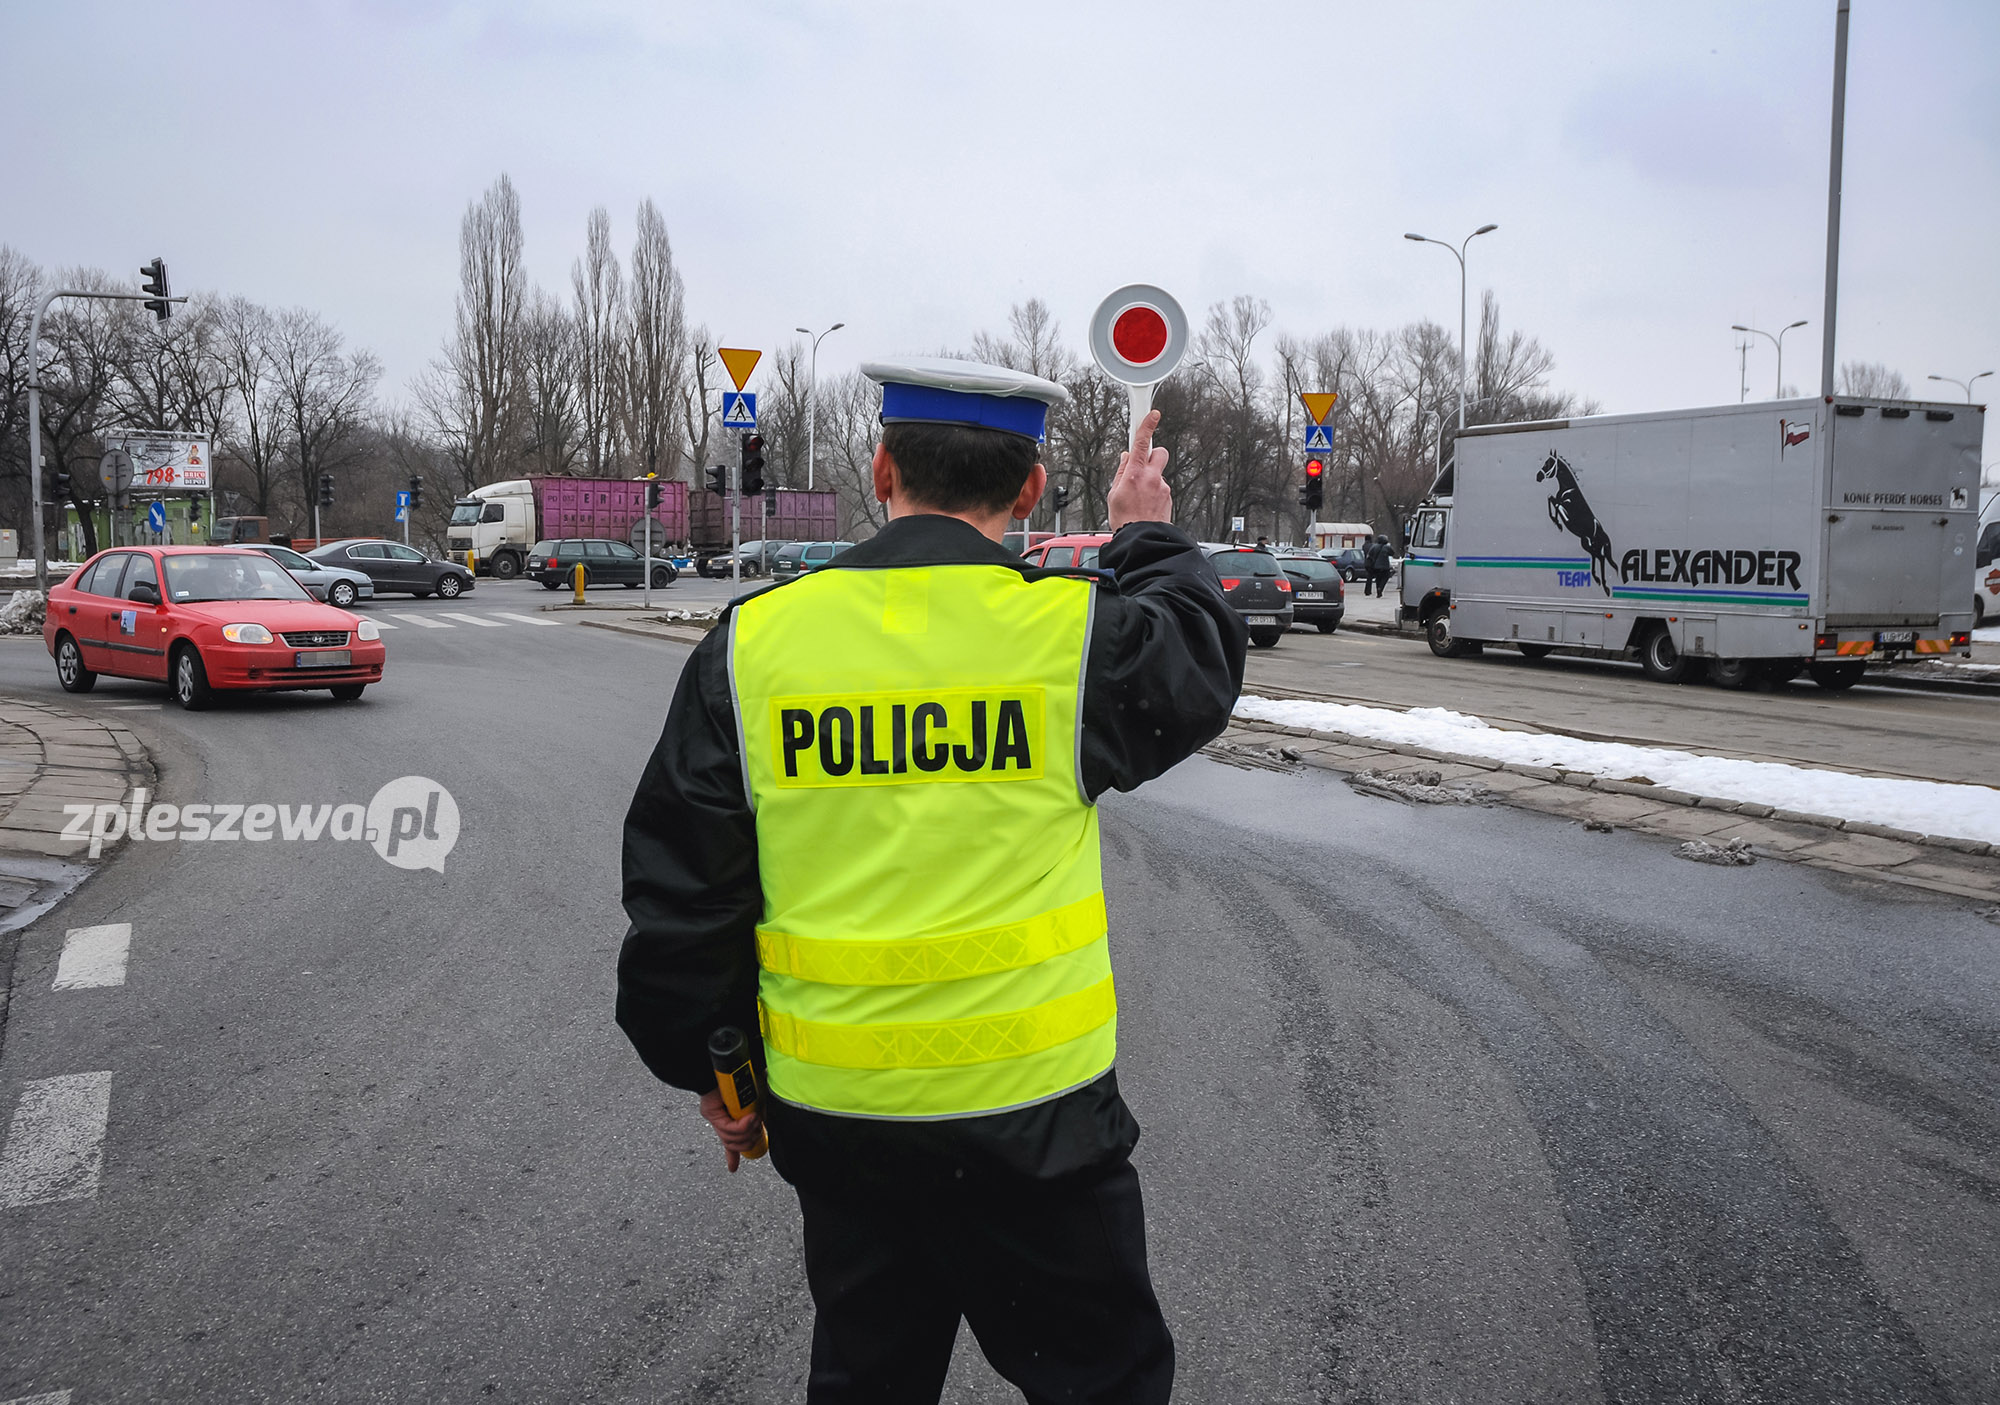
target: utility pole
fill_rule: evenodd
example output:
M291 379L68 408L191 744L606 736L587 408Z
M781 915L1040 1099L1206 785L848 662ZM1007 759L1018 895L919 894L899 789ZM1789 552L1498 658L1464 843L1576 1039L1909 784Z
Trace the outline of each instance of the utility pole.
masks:
M1747 399L1747 352L1749 343L1746 338L1739 341L1737 348L1739 352L1739 403L1745 403Z
M1837 0L1834 81L1833 86L1824 306L1821 396L1831 398L1835 392L1835 340L1844 135L1844 113L1849 26L1849 0Z
M156 276L157 284L135 294L60 288L50 291L41 301L32 319L28 345L27 388L28 395L27 460L31 491L31 513L36 565L36 589L45 595L49 587L41 479L39 354L41 325L54 300L65 297L146 303L161 321L167 319L170 303L186 303L187 297L167 297L165 267L158 259L140 271Z

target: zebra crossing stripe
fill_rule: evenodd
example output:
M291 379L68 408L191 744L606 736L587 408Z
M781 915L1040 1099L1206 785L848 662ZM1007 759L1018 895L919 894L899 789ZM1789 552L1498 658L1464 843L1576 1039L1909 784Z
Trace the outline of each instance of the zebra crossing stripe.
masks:
M130 923L114 923L71 929L67 932L53 986L58 991L124 985L131 932Z
M0 1210L51 1202L91 1199L98 1193L113 1073L100 1071L33 1080L24 1086L0 1153Z

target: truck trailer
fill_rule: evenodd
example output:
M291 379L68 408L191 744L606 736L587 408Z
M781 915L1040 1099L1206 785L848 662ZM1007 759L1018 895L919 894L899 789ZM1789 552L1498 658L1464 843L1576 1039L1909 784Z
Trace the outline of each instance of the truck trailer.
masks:
M1411 522L1402 574L1401 619L1422 629L1435 655L1452 658L1503 644L1534 660L1556 652L1637 658L1648 676L1667 683L1705 676L1724 687L1792 679L1803 671L1829 690L1852 687L1868 664L1969 651L1972 611L1963 584L1976 550L1983 407L1838 396L1677 411L1468 427L1457 439L1454 460Z
M648 481L657 483L662 501L652 514L651 544L655 555L688 541L688 484L676 481L539 476L484 485L454 503L447 533L447 548L456 559L473 551L479 572L508 580L520 575L532 546L541 539L612 538L643 549L645 534L644 494Z
M830 541L837 536L838 514L835 492L779 489L772 495L754 495L741 498L738 532L740 541ZM689 506L690 542L699 575L707 576L712 559L729 553L732 546L731 517L732 499L705 489L693 492Z

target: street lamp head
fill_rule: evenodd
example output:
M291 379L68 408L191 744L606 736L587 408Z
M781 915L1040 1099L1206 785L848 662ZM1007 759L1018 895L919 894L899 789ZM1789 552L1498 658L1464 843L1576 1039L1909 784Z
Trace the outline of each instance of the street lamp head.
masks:
M845 324L843 322L834 324L828 330L829 333L843 328Z
M812 334L808 328L801 326L795 327L795 331L810 336Z
M1741 324L1732 324L1731 330L1748 333L1753 330Z
M1786 326L1785 330L1789 330L1805 326L1807 324L1806 320L1802 319Z
M1420 242L1427 242L1426 237L1416 233L1407 233L1403 236L1408 240Z
M1475 236L1480 235L1497 230L1497 224L1489 223L1474 231Z
M1935 381L1944 381L1946 378L1936 374L1928 374L1927 379Z

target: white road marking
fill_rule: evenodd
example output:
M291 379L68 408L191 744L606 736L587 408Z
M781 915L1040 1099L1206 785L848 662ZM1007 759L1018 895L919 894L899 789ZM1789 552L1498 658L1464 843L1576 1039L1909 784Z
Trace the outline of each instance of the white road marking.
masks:
M382 620L375 621L378 629L396 630L398 626ZM4 1402L0 1402L0 1405L4 1405Z
M497 618L535 626L559 626L561 622L557 620L545 619L508 612L495 612Z
M0 1155L0 1210L42 1203L93 1198L97 1194L109 1106L112 1072L102 1071L33 1080L24 1086Z
M456 612L439 612L443 617L482 627L503 628L507 626L495 620L490 620L471 614Z
M121 986L125 983L131 926L128 922L69 929L52 989L57 991L98 987Z
M110 705L110 710L162 710L165 705L158 703L152 704L126 704ZM0 1405L9 1405L9 1402L0 1402Z
M64 1389L58 1391L16 1398L0 1403L0 1405L70 1405L72 1390Z
M395 617L416 626L437 629L448 629L456 626L423 616L410 614L399 614Z

